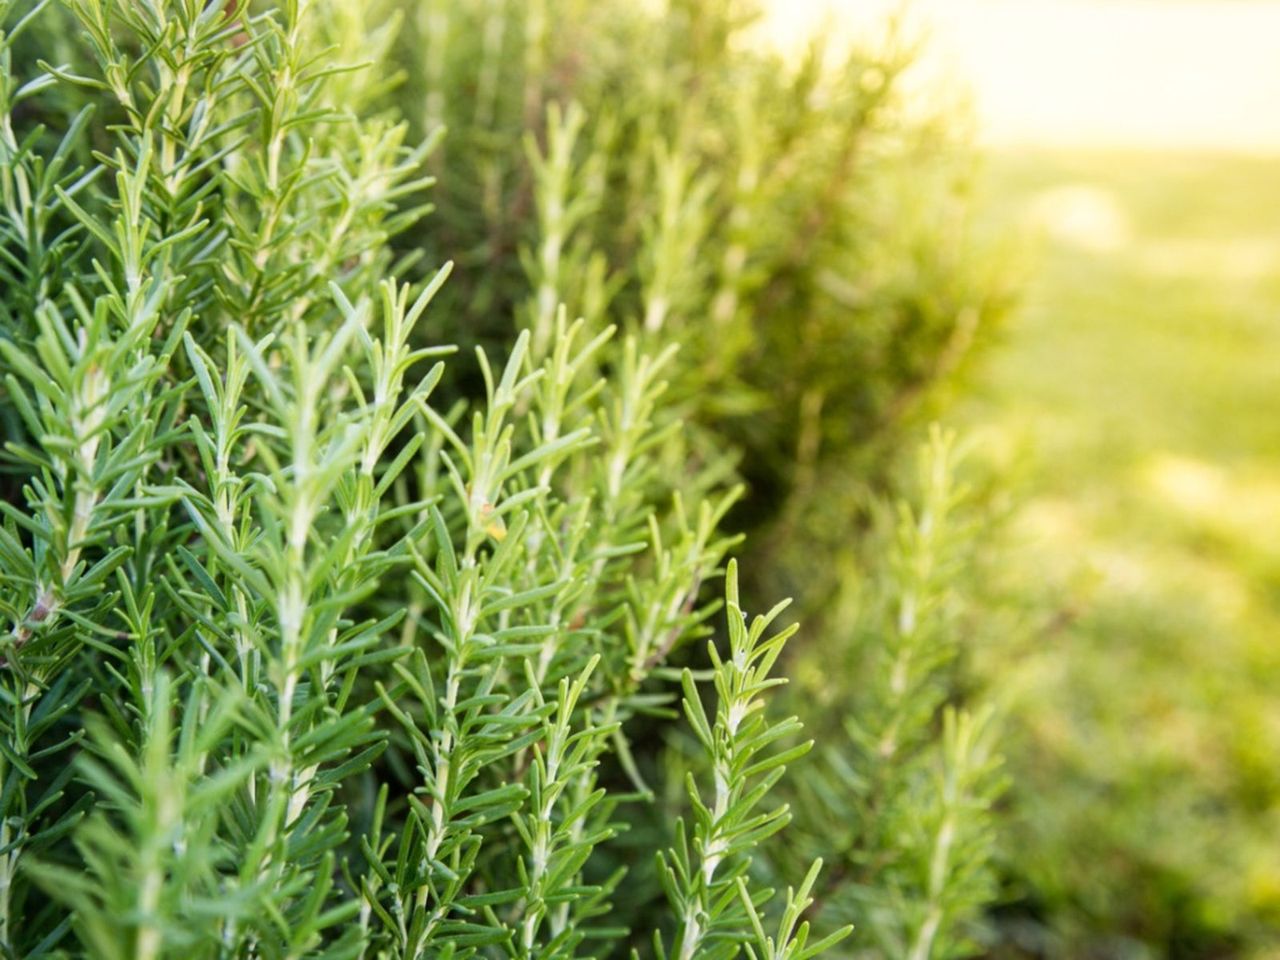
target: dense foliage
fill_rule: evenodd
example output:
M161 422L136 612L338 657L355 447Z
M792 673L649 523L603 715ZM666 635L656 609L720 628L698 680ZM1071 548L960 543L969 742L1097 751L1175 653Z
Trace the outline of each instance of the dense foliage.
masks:
M0 534L0 945L11 956L573 956L643 948L659 957L809 957L835 945L920 960L963 953L974 912L989 898L990 802L996 789L987 720L948 708L951 466L942 440L924 459L929 479L887 550L882 603L851 659L874 661L877 680L822 764L784 790L783 769L810 750L797 722L764 711L792 624L745 613L730 552L734 526L760 527L862 462L869 438L965 353L989 306L926 206L914 221L890 170L931 166L877 124L895 67L854 58L832 70L816 55L795 71L737 47L731 8L678 3L663 17L599 5L422 4L409 17L423 40L406 87L372 68L400 51L393 3L320 0L263 5L175 0L0 1L0 404L8 472ZM804 812L796 850L767 842L792 819L788 790ZM777 565L763 580L788 579L800 533L790 524ZM835 801L846 838L824 843L821 804ZM754 484L754 507L728 523L744 476ZM830 617L828 645L847 642Z
M882 488L887 467L932 397L947 389L1000 320L1008 301L1004 275L971 230L970 164L949 122L922 122L907 111L901 88L915 48L894 29L879 43L848 49L816 39L796 63L752 40L753 6L738 0L670 0L658 15L641 3L551 0L408 3L401 64L409 76L397 100L422 130L450 130L431 162L440 177L434 217L408 235L407 248L428 250L427 261L457 259L445 323L459 342L504 340L514 313L539 343L549 337L558 304L598 325L606 316L628 322L649 342L681 345L670 372L670 400L698 432L700 446L733 453L748 490L732 521L755 535L748 542L755 585L796 594L808 616L837 589L835 566L825 561L865 519L866 495Z
M947 124L923 124L904 109L900 80L911 64L911 45L892 32L880 46L841 49L816 39L797 64L750 42L751 7L731 0L668 3L660 17L635 4L539 0L532 3L430 2L406 6L405 91L396 98L425 131L443 122L450 131L432 161L441 179L433 195L438 210L406 244L459 258L447 312L457 340L501 341L512 313L537 341L548 336L559 303L594 325L616 317L654 350L676 342L667 397L696 455L746 481L727 523L743 532L753 592L796 594L811 637L792 658L796 670L822 676L818 700L835 706L835 719L822 730L836 764L800 772L811 850L851 859L835 869L814 915L856 924L861 947L889 956L940 956L968 947L966 924L994 894L986 811L999 784L989 765L991 725L963 718L965 745L949 747L945 706L962 699L951 662L957 649L952 580L965 551L948 525L954 463L940 447L924 458L938 472L920 495L925 534L866 537L896 462L910 456L912 426L951 385L1008 306L1003 278L969 228L968 169ZM925 867L948 813L928 808L949 776L963 781L951 798L975 847ZM883 757L867 738L901 727L903 750ZM907 684L885 668L869 690L864 670L879 657L912 679ZM930 910L937 910L938 944L919 947ZM804 866L781 850L777 867L794 883ZM854 581L875 580L859 608ZM467 396L475 387L447 380L443 388ZM885 810L915 821L890 823Z

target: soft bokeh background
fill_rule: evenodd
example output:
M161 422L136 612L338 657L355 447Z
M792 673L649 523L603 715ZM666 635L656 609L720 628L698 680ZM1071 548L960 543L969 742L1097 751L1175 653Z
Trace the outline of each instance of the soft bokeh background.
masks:
M958 414L986 456L1018 481L1015 574L990 587L1024 615L1025 635L988 652L988 669L1013 688L1010 759L1015 781L1004 953L1101 957L1280 955L1280 415L1280 3L1264 2L953 0L907 4L778 1L764 30L769 41L788 45L825 17L833 34L883 36L886 14L898 13L901 37L926 39L915 82L921 108L966 115L983 150L984 205L991 230L1013 232L1025 283L1022 303Z
M771 0L769 19L761 28L770 41L787 47L803 43L817 23L827 26L829 34L864 38L896 17L915 38L926 38L925 60L916 73L916 88L935 98L940 84L965 87L973 96L981 140L990 146L1123 147L1148 149L1274 152L1280 147L1280 3L1268 0L862 0Z

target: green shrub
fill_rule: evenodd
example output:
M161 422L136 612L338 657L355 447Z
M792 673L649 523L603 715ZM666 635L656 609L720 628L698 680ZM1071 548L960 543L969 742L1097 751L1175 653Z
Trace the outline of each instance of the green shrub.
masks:
M809 934L824 883L814 860L758 851L792 817L778 790L784 767L810 749L795 720L769 720L763 704L791 626L767 633L782 607L747 622L729 562L722 637L702 670L678 669L692 642L712 636L721 604L703 596L738 539L725 531L780 517L761 497L813 496L828 463L852 470L867 435L961 356L987 308L932 244L933 216L869 245L876 222L902 222L893 192L860 193L867 178L915 153L890 136L868 149L893 69L855 58L832 74L815 58L794 73L735 46L736 12L710 4L677 5L667 20L611 7L422 4L409 19L429 42L406 88L356 63L385 63L398 49L396 3L313 0L260 5L186 0L0 1L0 406L9 474L0 529L0 942L11 956L558 956L609 954L651 939L657 957L812 957L850 932L828 916ZM936 838L959 802L980 806L988 784L984 742L968 720L948 720L940 748L930 744L940 698L927 668L920 677L919 752L883 767L894 812ZM921 902L929 935L878 939L883 956L954 956L953 926L984 898L985 812L975 810L971 843ZM729 524L742 476L756 483L754 507ZM929 790L926 769L961 775L960 793ZM927 848L888 832L874 841L916 859ZM438 213L425 221L424 170L438 174ZM915 899L874 932L917 923ZM970 862L975 876L955 897L951 876ZM570 64L574 36L599 60ZM454 340L476 348L474 362L449 358ZM652 868L615 869L637 847ZM857 295L840 284L855 270L871 278ZM392 96L424 115L400 121ZM793 885L774 897L771 872ZM520 58L502 47L519 30Z
M898 640L893 622L849 622L840 558L864 532L914 420L951 385L1002 316L1008 299L998 267L976 245L968 225L967 168L946 127L912 120L898 89L912 56L904 43L842 53L816 44L798 65L749 45L750 3L672 1L660 14L635 4L557 1L432 2L406 7L410 26L401 59L409 80L398 100L425 130L444 123L450 132L432 161L440 175L436 215L407 241L430 250L427 261L461 250L449 311L458 340L501 341L511 313L531 332L535 351L549 337L559 303L594 327L617 317L645 344L681 346L672 359L670 397L696 456L735 467L747 490L727 522L747 533L751 592L797 594L814 648L798 655L823 667L820 697L852 726L887 724L885 698L866 696L860 659L884 658ZM962 951L974 916L995 894L990 865L992 723L969 718L945 729L942 704L964 699L937 676L937 658L954 648L954 622L921 614L929 635L916 637L921 688L905 697L916 741L899 756L883 758L836 722L825 733L856 780L880 767L886 796L860 798L826 769L801 772L803 792L814 797L811 850L830 857L834 821L849 832L837 847L856 861L902 855L891 869L837 868L841 905L824 913L859 926L854 942L883 956L910 956L931 905L946 913L923 956ZM975 832L934 891L927 876L905 876L949 813L938 808L935 774L968 778L954 802L974 805L956 817ZM861 555L871 576L913 548L878 538ZM906 840L903 824L883 820L880 803L902 817L935 818ZM945 572L921 586L935 603L951 589ZM798 883L805 867L783 854L778 865L785 879ZM465 396L474 389L463 380L443 387ZM873 910L847 901L884 900Z
M496 369L480 354L484 399L441 409L431 397L444 369L426 327L448 266L418 291L403 285L385 241L421 216L419 170L428 148L408 145L403 123L355 113L380 97L375 76L342 70L330 47L381 57L390 34L365 29L378 9L335 1L240 11L217 4L75 1L64 9L6 6L0 106L4 295L3 364L10 461L22 488L5 506L0 548L4 622L0 940L15 957L69 950L92 956L536 956L608 949L627 933L604 920L621 876L597 876L595 851L621 829L644 791L627 786L626 721L668 703L666 662L675 647L706 632L697 588L715 575L731 542L716 530L733 494L687 455L661 398L669 353L648 354L627 338L600 379L596 356L615 335L558 320L533 348L525 333ZM670 920L654 933L659 956L731 956L748 943L760 954L806 958L843 936L807 943L806 887L788 896L769 935L760 918L772 898L746 874L753 848L788 819L766 796L800 746L773 748L796 724L765 721L759 709L786 632L766 639L767 617L746 630L729 573L729 655L714 668L714 720L687 671L684 707L717 775L711 787L689 780L693 833L677 828L661 861ZM37 67L29 51L66 30L84 40L64 65Z

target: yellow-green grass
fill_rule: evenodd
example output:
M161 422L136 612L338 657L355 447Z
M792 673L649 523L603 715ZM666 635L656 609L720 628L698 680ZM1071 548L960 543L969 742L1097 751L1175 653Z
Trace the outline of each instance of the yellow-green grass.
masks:
M1280 923L1280 160L1187 155L1025 153L991 158L986 184L995 228L1027 230L1025 299L982 373L963 416L992 449L1022 466L1011 592L1030 626L1022 640L986 658L1014 689L1011 749L1018 826L1012 895L1048 925L1036 935L1068 956L1276 956Z

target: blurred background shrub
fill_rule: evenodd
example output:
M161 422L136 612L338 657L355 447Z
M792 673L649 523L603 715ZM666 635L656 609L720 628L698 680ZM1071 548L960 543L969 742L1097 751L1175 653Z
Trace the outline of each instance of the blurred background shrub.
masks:
M752 591L798 597L802 616L815 613L836 585L835 555L865 520L866 495L883 487L887 466L934 399L954 385L976 350L989 341L1011 301L1007 272L971 230L973 164L955 123L908 117L899 87L915 48L895 31L852 48L815 42L798 62L760 48L748 32L757 11L738 0L675 0L660 10L641 4L571 0L426 0L407 6L398 63L408 72L396 100L424 132L443 124L448 133L435 157L435 214L400 242L432 262L457 258L446 335L483 344L507 338L513 314L544 342L558 304L598 325L606 315L651 340L680 344L669 387L697 444L733 452L747 490L732 519L748 538Z

